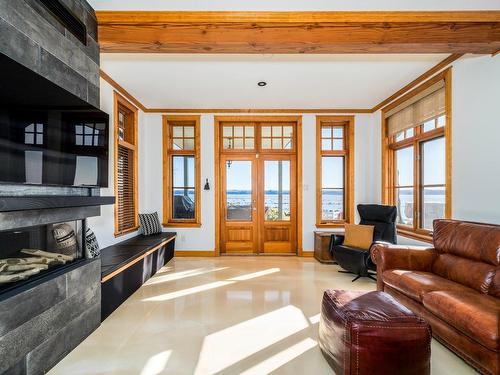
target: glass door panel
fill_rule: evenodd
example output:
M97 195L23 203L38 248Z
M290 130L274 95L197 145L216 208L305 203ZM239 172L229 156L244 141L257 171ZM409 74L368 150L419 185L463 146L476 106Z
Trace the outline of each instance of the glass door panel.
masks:
M290 201L290 160L264 160L264 221L290 221L291 212Z
M295 180L296 182L295 160L294 156L288 155L265 155L261 154L261 158L259 173L260 178L258 187L259 193L259 251L263 253L280 254L288 254L296 252L296 232L295 227L296 223L295 214L296 191Z
M221 252L228 254L240 254L257 253L258 235L257 224L256 226L257 216L256 193L257 167L254 156L244 156L228 155L221 158L222 194L223 209L221 215Z
M252 161L248 160L226 160L226 220L251 221L252 219Z

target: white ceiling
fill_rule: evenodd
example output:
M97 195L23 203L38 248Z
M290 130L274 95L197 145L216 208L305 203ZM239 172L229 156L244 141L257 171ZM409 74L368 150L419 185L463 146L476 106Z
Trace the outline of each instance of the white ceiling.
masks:
M232 11L311 11L388 10L477 10L483 9L488 10L500 9L500 0L398 0L295 0L176 0L89 0L90 4L97 10L143 10L200 11L205 10Z
M238 108L371 108L442 60L446 55L429 54L425 55L221 55L185 54L101 54L101 68L148 108L221 108L225 109ZM265 81L269 84L263 88L257 86L258 81Z

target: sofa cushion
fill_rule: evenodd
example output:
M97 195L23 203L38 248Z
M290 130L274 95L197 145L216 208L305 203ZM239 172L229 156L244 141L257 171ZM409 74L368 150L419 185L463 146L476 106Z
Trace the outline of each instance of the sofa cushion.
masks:
M433 291L460 291L467 290L472 291L471 289L467 288L462 285L446 279L432 273L427 272L400 270L388 270L383 273L383 282L407 296L421 303L424 294Z
M433 236L434 240L434 246L439 253L447 253L496 266L500 265L500 226L496 225L475 223L450 220L435 220Z
M429 311L469 337L488 348L495 351L499 349L500 300L474 291L437 291L424 294L423 299L423 304Z
M444 278L451 280L474 289L482 293L487 294L496 272L496 267L487 263L476 261L470 259L449 254L440 254L432 265L432 272Z

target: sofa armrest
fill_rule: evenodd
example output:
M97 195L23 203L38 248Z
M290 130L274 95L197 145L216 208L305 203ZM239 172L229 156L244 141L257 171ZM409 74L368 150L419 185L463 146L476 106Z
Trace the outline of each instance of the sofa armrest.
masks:
M377 282L377 290L383 290L383 280L382 275L385 270L397 269L429 272L435 259L438 256L436 250L431 247L421 246L408 246L381 244L380 243L374 245L371 250L371 257L373 261L377 266L377 271L378 275Z

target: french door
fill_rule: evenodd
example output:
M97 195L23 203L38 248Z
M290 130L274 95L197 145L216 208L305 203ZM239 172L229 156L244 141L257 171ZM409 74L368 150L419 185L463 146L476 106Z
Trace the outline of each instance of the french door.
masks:
M294 145L294 124L271 124L263 123L227 124L221 123L222 144L227 148L223 148L219 158L221 195L220 226L221 253L230 254L295 254L297 250L297 184L296 156Z

